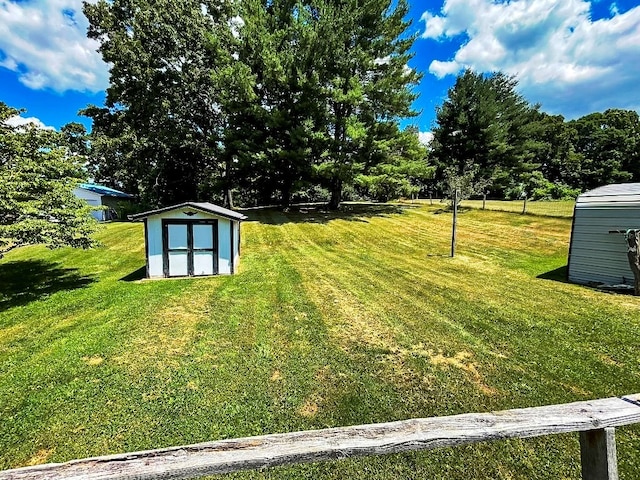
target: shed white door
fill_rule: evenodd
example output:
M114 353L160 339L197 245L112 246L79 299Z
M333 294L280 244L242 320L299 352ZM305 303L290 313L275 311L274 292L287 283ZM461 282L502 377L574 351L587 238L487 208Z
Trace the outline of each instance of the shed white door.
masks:
M192 224L193 232L193 246L192 250L193 256L193 270L192 274L197 276L202 275L214 275L215 255L214 229L212 224Z
M167 224L168 232L168 264L169 276L185 276L189 275L188 262L189 253L188 242L188 224Z
M217 273L217 252L216 245L217 221L192 221L163 220L164 267L165 276L171 277L182 276L193 276L212 275Z

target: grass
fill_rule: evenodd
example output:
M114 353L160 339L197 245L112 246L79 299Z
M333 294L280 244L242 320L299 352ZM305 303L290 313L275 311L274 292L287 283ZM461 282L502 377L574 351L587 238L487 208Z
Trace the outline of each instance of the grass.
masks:
M569 402L638 392L640 381L640 298L603 293L563 282L571 219L476 210L462 211L459 220L457 257L447 258L451 217L436 206L352 206L344 213L256 211L243 226L241 270L238 275L187 280L134 281L144 260L141 224L108 224L99 235L104 246L92 251L30 247L11 252L0 264L0 468L250 435ZM516 440L452 449L288 467L235 475L230 478L376 478L509 479L580 478L578 435L564 435L528 440ZM626 427L617 431L620 478L640 478L640 428Z
M571 218L573 215L575 200L563 200L561 201L528 201L526 205L526 213L536 215ZM506 211L509 212L522 213L524 205L522 200L507 201L493 200L487 200L484 207L488 210ZM483 204L482 200L466 200L462 202L463 206L479 209L482 209Z

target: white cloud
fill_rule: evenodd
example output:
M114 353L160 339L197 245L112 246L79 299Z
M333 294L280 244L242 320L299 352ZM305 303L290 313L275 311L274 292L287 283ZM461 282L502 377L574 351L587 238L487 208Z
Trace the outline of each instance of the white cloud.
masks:
M434 136L432 132L419 132L418 135L419 141L424 145L430 145L431 141L432 141Z
M512 0L508 2L497 2L493 0L446 0L439 16L426 11L422 17L426 27L422 37L438 40L462 35L466 37L452 59L434 59L429 68L430 72L440 78L468 68L481 72L502 71L518 77L521 91L529 101L541 103L543 110L572 117L611 107L640 108L640 90L637 86L640 80L640 6L620 14L613 3L610 17L592 22L590 15L590 3L584 0Z
M60 92L71 90L95 92L105 89L108 85L108 68L97 51L98 43L86 37L88 21L82 12L82 0L24 0L20 2L0 0L0 66L16 72L21 82L28 87L34 89L48 88Z
M463 68L456 60L444 62L437 60L433 60L430 65L429 71L437 77L442 78L450 74L456 74L462 70Z
M424 21L426 26L425 31L422 35L423 38L439 38L445 35L445 18L435 16L427 11L421 16L421 21Z
M6 119L4 123L12 127L20 127L32 124L39 128L47 130L55 130L55 128L50 126L45 125L41 120L36 117L29 117L13 116Z

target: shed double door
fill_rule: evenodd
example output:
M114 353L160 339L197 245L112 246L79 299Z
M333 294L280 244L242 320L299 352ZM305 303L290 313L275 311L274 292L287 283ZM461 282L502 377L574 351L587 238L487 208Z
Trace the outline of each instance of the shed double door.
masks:
M208 221L202 220L193 221L177 220L164 220L163 225L164 277L187 276L202 276L218 274L217 249L217 220Z

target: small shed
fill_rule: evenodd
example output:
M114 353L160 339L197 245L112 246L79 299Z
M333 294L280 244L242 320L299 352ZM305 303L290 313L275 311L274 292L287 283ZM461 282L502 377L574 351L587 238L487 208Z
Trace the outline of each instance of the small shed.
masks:
M201 202L186 202L180 204L129 216L131 220L144 222L146 262L147 278L170 277L201 276L224 274L233 274L238 268L240 256L240 222L248 218L242 214L211 203Z
M82 183L75 188L73 192L76 197L83 200L92 206L99 207L105 207L107 208L92 211L92 216L99 221L117 220L120 215L119 209L123 202L133 202L134 196L121 191L100 185L91 183Z
M581 194L577 199L574 211L568 262L568 281L583 284L626 284L633 285L634 276L629 264L627 253L628 249L624 234L628 229L640 229L640 183L606 185Z

